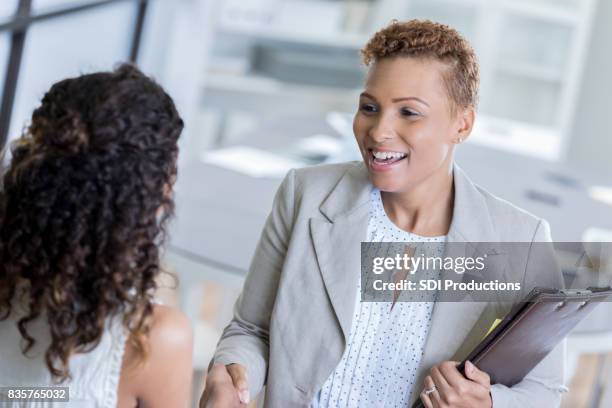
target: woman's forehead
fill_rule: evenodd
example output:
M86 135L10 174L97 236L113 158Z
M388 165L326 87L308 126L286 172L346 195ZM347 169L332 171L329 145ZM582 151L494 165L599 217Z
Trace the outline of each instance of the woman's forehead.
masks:
M409 96L414 96L424 99L448 99L443 75L448 66L442 62L431 58L395 57L393 58L385 58L377 61L369 68L366 84L366 90L377 98L394 99Z

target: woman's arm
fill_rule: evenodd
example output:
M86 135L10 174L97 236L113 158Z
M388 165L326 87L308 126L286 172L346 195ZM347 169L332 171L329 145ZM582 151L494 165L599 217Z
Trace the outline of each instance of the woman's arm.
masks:
M563 379L565 352L565 341L554 350L519 383L510 388L500 384L496 384L491 387L491 392L494 408L511 408L515 407L536 408L555 408L561 405L562 394L567 390L563 384Z
M250 396L254 398L265 384L269 352L269 329L271 312L275 301L282 268L294 221L294 171L292 170L285 178L276 194L271 212L267 219L254 255L242 292L235 305L233 319L225 329L219 342L210 367L215 363L228 364L237 363L246 368Z

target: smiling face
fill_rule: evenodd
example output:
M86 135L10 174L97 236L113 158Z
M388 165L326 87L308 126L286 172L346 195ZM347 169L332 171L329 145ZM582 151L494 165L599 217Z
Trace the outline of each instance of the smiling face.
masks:
M360 96L359 107L354 119L353 130L372 183L381 191L392 192L403 192L411 190L429 180L435 180L450 174L453 154L455 144L469 135L474 118L472 109L453 109L442 74L449 68L443 63L433 59L402 57L382 58L371 66L364 91Z

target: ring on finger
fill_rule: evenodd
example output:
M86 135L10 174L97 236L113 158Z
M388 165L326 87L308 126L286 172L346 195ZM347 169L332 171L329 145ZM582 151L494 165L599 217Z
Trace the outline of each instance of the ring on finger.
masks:
M424 390L424 394L428 396L437 390L437 388L434 384L433 386Z

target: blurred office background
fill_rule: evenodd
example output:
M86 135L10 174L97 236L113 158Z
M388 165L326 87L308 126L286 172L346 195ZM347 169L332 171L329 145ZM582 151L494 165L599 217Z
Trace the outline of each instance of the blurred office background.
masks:
M161 290L159 297L184 309L196 327L195 371L197 375L195 394L222 328L228 321L276 187L289 168L358 158L352 142L351 119L364 78L359 51L371 34L394 19L427 18L453 25L471 41L480 57L482 81L480 113L473 136L459 148L457 159L474 179L498 195L550 221L556 241L612 241L612 132L609 125L612 87L612 2L603 0L92 0L1 0L0 5L0 137L2 146L19 136L46 89L58 79L112 67L118 62L132 60L156 79L172 94L187 124L181 146L179 181L176 188L177 211L165 262L180 278L180 287ZM569 341L569 370L571 389L564 402L567 407L612 407L612 323L609 318L610 307L604 308L578 329Z

